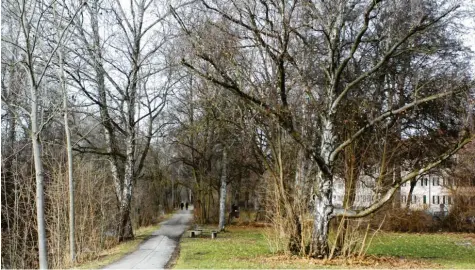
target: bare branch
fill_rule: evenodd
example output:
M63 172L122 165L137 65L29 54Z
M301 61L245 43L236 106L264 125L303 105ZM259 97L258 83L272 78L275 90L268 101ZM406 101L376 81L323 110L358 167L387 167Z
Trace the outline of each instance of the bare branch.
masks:
M458 142L454 148L447 152L437 158L437 160L429 164L422 168L414 170L403 178L402 178L400 182L394 183L390 189L379 200L368 207L362 210L335 209L334 210L332 216L334 217L338 217L357 218L364 217L374 212L380 208L391 199L394 193L399 189L402 184L411 180L418 176L427 172L436 167L443 162L459 151L461 148L475 139L475 135L472 135L467 138L463 138L462 140Z

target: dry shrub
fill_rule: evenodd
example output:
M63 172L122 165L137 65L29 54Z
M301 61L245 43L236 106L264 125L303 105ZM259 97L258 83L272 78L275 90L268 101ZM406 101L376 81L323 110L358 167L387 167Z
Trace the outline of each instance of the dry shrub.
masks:
M390 231L409 232L428 232L433 231L436 227L436 222L431 215L422 210L410 210L403 208L396 208L386 212L388 215L387 220L388 220L383 228Z
M270 249L273 253L296 254L304 256L309 252L308 247L310 246L310 242L313 230L313 221L308 210L308 201L297 196L292 198L288 193L287 189L281 178L270 173L265 173L262 180L265 181L266 193L266 218L271 225L271 229L267 231L266 236Z
M371 215L366 218L351 219L345 218L333 219L331 223L330 252L329 259L338 258L361 258L365 257L368 250L375 235L380 231L386 220L385 216L376 220L374 215Z
M447 231L460 232L475 232L475 208L473 203L475 199L473 197L463 196L459 196L461 195L455 197L454 203L447 217L443 219L440 224L442 229Z
M104 169L104 163L96 161L87 161L76 159L74 166L75 192L75 210L76 246L77 260L82 261L98 255L100 250L108 246L107 235L107 228L112 225L115 212L115 199L111 184ZM2 226L2 268L38 268L37 246L35 189L36 185L32 160L26 162L18 162L13 166L15 173L10 177L2 177L2 185L11 182L8 196L9 200L2 203L2 220L6 220L7 226ZM63 151L47 151L52 148L45 147L44 167L45 171L45 217L47 234L48 256L48 263L51 268L63 268L71 266L71 262L69 254L69 190L65 155L59 153Z
M31 160L26 162L21 158L14 156L8 169L10 171L9 175L4 175L5 169L2 159L2 206L1 213L2 221L1 244L1 262L2 268L17 268L21 269L30 268L38 268L37 245L36 223L35 184L34 175L31 174L32 168Z
M114 235L116 210L116 200L111 180L108 175L106 160L94 160L76 159L74 164L75 198L75 224L76 258L78 262L94 258L104 249L116 243ZM69 243L69 207L67 166L65 166L64 159L59 159L47 164L50 172L50 178L45 190L46 198L48 241L48 256L50 268L62 268L71 266Z
M106 159L88 155L78 155L74 159L75 224L76 262L82 262L97 258L101 251L117 244L116 225L118 210L114 187L110 174L109 163ZM2 268L38 268L38 250L36 224L35 185L34 168L31 158L31 152L26 151L10 160L8 165L9 173L2 175ZM67 168L66 152L62 146L45 143L43 160L45 172L45 216L47 236L48 256L48 265L52 268L66 268L72 266L70 255L69 232L69 182ZM135 228L157 222L162 210L159 205L163 195L161 191L163 187L162 178L150 174L148 178L138 179L133 200L132 222ZM2 159L2 170L5 168Z

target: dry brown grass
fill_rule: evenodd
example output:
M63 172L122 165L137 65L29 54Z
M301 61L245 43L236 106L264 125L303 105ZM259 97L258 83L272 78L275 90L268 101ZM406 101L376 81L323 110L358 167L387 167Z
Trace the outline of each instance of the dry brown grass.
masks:
M410 269L433 268L441 268L441 264L432 263L426 260L421 260L392 257L386 257L366 256L362 258L337 258L330 260L323 260L307 258L303 258L298 256L282 255L275 255L271 256L266 256L258 257L251 259L257 263L261 263L271 268L281 268L284 264L298 268L325 268L329 267L346 268L387 268Z

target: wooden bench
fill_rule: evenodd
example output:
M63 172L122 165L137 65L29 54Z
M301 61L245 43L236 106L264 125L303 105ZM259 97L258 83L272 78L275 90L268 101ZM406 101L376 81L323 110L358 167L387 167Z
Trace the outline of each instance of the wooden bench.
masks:
M209 236L213 239L217 238L217 231L211 231L200 229L189 230L189 236L190 238L194 238L200 235L211 235Z

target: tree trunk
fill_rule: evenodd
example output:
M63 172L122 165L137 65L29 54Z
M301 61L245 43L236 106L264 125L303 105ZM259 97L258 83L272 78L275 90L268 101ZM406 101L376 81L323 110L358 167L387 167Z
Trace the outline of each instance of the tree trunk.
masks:
M121 242L132 239L134 238L131 220L130 215L130 203L124 202L121 206L119 213L119 224L118 237L118 241Z
M224 230L225 222L226 206L225 208L226 202L226 198L227 178L227 168L226 170L227 162L227 153L225 147L223 147L222 168L221 183L220 196L220 200L219 205L220 203L219 224L219 231L223 231Z
M38 239L39 261L39 269L48 269L47 252L47 247L45 223L44 206L44 171L42 161L42 148L40 139L38 117L38 90L35 86L35 82L32 74L30 74L31 80L31 135L33 153L36 179L36 197L37 219Z
M299 216L297 214L293 214L293 217L288 217L288 222L292 222L290 230L291 228L289 239L288 248L291 253L295 255L299 255L302 254L303 249L302 242L302 227Z
M61 47L59 50L58 48L59 68L59 76L63 97L63 106L64 116L63 114L65 132L66 138L66 147L68 163L68 169L69 191L69 224L70 258L73 263L75 260L75 233L74 192L73 167L73 160L72 149L71 136L69 128L69 121L68 102L66 84L64 73L63 51Z
M333 210L332 200L331 202L332 194L331 184L332 182L332 177L324 175L321 171L317 176L317 181L315 191L316 191L313 199L314 207L314 222L311 249L311 256L315 258L324 258L328 257L329 253L328 237L329 231L329 224Z
M119 219L119 232L118 236L119 242L131 239L134 237L131 223L130 216L131 203L133 191L133 182L135 163L135 158L134 154L135 150L135 141L134 130L128 131L131 133L126 140L126 160L124 178L122 189L122 194L120 204Z
M320 156L327 166L327 172L322 171L322 168L318 171L313 188L313 216L314 220L311 245L310 250L310 256L317 258L327 258L329 254L328 236L329 232L329 224L331 219L331 215L333 211L332 196L333 177L331 168L335 157L330 156L334 147L336 135L335 136L333 129L332 110L331 108L327 116L322 116L322 127L323 127L321 139ZM334 95L330 92L330 96Z
M400 188L394 193L393 197L392 208L395 209L400 209L401 207L401 192ZM400 164L396 164L395 166L394 173L394 178L393 182L396 183L400 183L401 181L401 166Z
M413 191L417 183L417 178L414 178L414 179L410 181L410 189L408 195L406 204L406 208L409 209L410 207L410 205L412 201L412 197Z
M303 149L300 149L297 156L297 161L294 186L292 191L294 195L293 196L293 200L292 202L293 206L289 215L292 215L287 219L291 224L288 249L292 254L296 254L302 255L303 248L302 237L302 226L301 217L306 214L306 206L308 202L307 198L308 194L306 194L305 189L306 185L309 181L308 182L308 178L312 172L312 161L307 158Z

